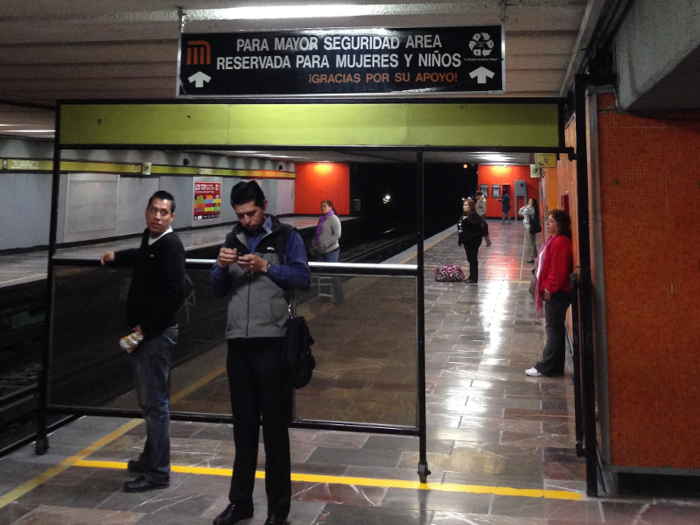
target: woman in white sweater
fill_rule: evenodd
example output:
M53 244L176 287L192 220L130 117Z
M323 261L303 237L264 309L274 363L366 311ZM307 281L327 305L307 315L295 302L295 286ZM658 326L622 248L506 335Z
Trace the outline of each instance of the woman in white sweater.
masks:
M476 191L476 211L482 219L483 223L483 237L487 247L491 245L491 242L489 234L488 224L485 217L487 210L487 206L486 199L482 191Z
M339 241L341 234L341 223L334 211L332 202L328 200L321 201L321 212L314 241L314 247L318 255L318 260L322 262L339 262Z
M518 214L523 216L523 225L526 231L527 246L526 249L528 252L528 263L534 263L537 256L536 233L532 233L531 230L530 225L535 223L539 224L539 207L536 199L530 199L527 205L520 208Z
M335 213L333 207L333 203L329 200L325 200L321 202L321 211L313 244L319 262L330 262L335 263L339 262L339 241L341 234L341 221ZM342 303L344 296L340 277L332 277L332 289L336 304Z

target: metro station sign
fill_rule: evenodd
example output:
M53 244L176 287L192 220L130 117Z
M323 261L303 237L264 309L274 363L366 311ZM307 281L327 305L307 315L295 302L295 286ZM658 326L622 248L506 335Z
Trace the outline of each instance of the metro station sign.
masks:
M337 29L296 31L182 34L179 67L179 97L195 97L278 95L351 95L356 94L505 93L503 26L475 26L467 27L393 29Z

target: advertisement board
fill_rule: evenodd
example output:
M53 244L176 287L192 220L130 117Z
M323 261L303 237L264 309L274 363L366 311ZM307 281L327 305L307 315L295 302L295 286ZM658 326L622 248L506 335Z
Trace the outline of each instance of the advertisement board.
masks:
M220 217L221 205L221 182L196 182L194 184L194 221L216 219Z

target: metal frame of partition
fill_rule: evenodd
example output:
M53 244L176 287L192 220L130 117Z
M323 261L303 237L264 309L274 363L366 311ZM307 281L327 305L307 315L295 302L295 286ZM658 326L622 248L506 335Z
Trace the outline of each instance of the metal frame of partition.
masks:
M564 138L564 99L524 99L434 98L430 99L406 98L392 100L363 98L348 100L329 99L240 100L236 103L273 104L285 102L296 104L323 103L362 103L403 104L414 102L427 103L471 104L556 103L558 107L558 147L432 146L253 146L235 146L236 150L251 149L258 151L273 150L328 151L360 153L388 151L402 151L415 153L417 215L416 219L417 265L395 265L335 264L333 268L317 263L310 263L312 273L322 268L324 274L363 275L398 277L416 277L417 419L415 427L322 421L298 420L292 423L291 427L419 436L419 455L418 474L421 482L425 482L430 474L427 462L426 431L424 275L424 154L430 152L463 151L477 151L572 153L572 148L566 148ZM160 149L195 151L200 150L227 150L234 146L212 145L185 146L150 144L60 144L61 108L63 104L110 103L106 101L59 101L56 112L56 138L55 142L47 287L47 312L45 330L47 345L40 374L40 388L36 448L37 455L45 453L49 446L46 421L48 413L67 413L77 415L90 415L136 417L140 415L140 411L49 405L48 398L52 342L54 271L55 266L70 265L95 266L100 264L94 260L55 259L57 244L58 198L61 150L116 149L151 150ZM173 420L212 422L230 422L230 416L207 416L198 413L178 412L171 415ZM209 268L214 261L188 260L187 267L193 269ZM170 104L187 103L230 103L230 101L202 99L195 102L188 100L166 101ZM144 101L117 101L121 104L156 104L165 102L148 100Z
M417 375L416 379L417 391L416 424L412 426L353 422L343 422L303 419L295 419L290 423L291 428L361 432L370 432L379 434L411 436L419 438L419 459L418 472L421 482L425 482L430 473L427 463L425 398L425 359L423 293L423 272L418 270L420 265L369 264L359 263L330 263L309 262L311 274L384 277L414 277L416 282L416 341ZM42 403L39 408L40 429L46 429L47 415L54 413L69 414L73 416L91 415L96 416L127 417L141 417L141 411L136 409L122 409L53 404L48 403L51 356L54 341L50 341L48 351L44 353L44 363L40 388ZM56 267L100 267L99 258L52 258L49 277L52 300L55 281L53 273ZM232 423L232 416L225 414L206 414L182 411L170 411L171 420L216 423ZM216 261L203 259L186 259L186 270L209 270ZM48 435L37 434L36 453L43 454L48 448ZM53 300L47 304L53 312ZM47 326L51 327L53 316L51 315ZM421 237L418 243L421 250L423 242ZM422 251L419 256L422 263ZM120 267L111 264L111 268Z
M577 309L574 326L578 343L574 353L576 360L575 364L576 388L577 426L577 452L586 456L586 475L587 495L598 496L598 464L599 460L597 432L595 358L593 323L593 309L590 231L588 157L588 125L586 113L587 86L615 85L617 78L613 75L600 75L576 74L574 84L574 107L576 118L576 155L577 167L576 180L580 268L575 291L574 299Z
M423 441L425 440L424 427L419 421L425 421L425 403L418 401L416 426L370 424L353 422L342 422L302 419L294 419L289 427L298 428L363 432L372 432L384 434L415 436L420 437L423 427ZM348 263L329 263L309 262L312 274L338 274L347 276L398 277L417 277L417 265L403 265ZM141 410L134 409L102 408L53 404L49 404L43 409L48 413L67 413L75 415L88 415L122 417L141 417ZM193 412L171 410L171 420L215 423L232 423L232 416L225 414L205 414ZM54 267L70 267L97 268L101 266L98 258L59 258L54 260ZM216 259L186 259L186 270L202 270L209 271ZM419 366L418 375L424 379L424 368L420 366L422 355L417 345ZM110 268L131 268L110 263ZM48 393L48 380L45 384Z

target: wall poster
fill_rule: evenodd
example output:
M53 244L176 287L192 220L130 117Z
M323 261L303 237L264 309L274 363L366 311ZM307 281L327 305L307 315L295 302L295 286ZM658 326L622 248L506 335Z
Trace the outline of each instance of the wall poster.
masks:
M216 219L220 217L221 207L221 182L194 182L194 221Z

